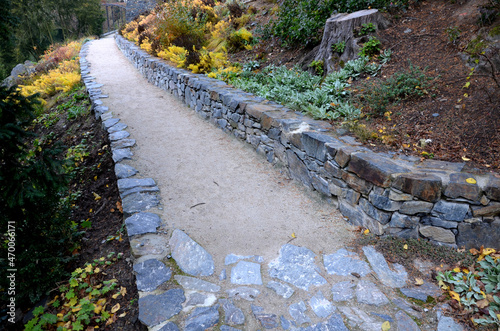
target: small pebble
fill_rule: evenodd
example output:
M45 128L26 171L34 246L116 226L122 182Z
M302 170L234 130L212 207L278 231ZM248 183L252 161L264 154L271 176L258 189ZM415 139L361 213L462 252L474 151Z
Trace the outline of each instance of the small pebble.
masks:
M433 117L437 117L441 114L437 113L433 113L432 115Z

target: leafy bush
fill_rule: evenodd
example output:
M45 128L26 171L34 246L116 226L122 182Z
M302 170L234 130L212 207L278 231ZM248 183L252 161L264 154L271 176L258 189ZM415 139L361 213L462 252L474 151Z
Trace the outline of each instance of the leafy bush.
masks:
M229 82L239 88L267 99L281 103L293 109L305 112L319 119L335 119L339 118L352 119L360 116L360 111L347 101L350 95L348 79L357 77L362 73L375 74L381 66L368 63L368 57L363 57L347 62L343 68L326 76L323 81L321 77L302 71L298 68L288 69L284 66L278 67L269 65L260 72L243 71L238 77L233 78Z
M358 95L358 100L368 108L371 109L374 115L381 115L385 113L389 104L414 97L420 97L428 93L427 89L431 87L431 82L434 78L427 76L418 66L416 67L410 64L410 70L396 73L385 81L378 84L374 84L370 86L366 85L364 86L364 90Z
M360 56L366 56L371 57L375 55L380 53L381 49L381 42L376 37L370 36L368 41L364 43L359 53Z
M313 45L318 44L321 40L323 28L327 19L336 12L349 13L370 8L376 8L380 10L385 11L407 8L410 0L401 0L397 1L389 0L315 0L311 1L305 0L284 0L280 5L278 13L278 18L262 31L264 33L263 37L267 37L269 33L281 39L283 45L289 47Z
M346 46L346 42L345 41L341 41L334 44L332 44L332 51L335 52L340 53L338 54L343 54L344 51Z
M70 201L63 199L67 192L67 178L62 168L63 163L55 156L62 152L60 148L51 147L42 143L29 146L27 138L34 138L27 129L32 124L36 102L36 96L25 97L13 87L9 91L1 85L0 90L0 168L0 224L3 229L8 229L8 224L15 227L16 247L16 256L15 265L17 269L16 280L16 298L18 303L36 302L48 290L65 275L64 265L68 260L77 235L69 217ZM0 261L2 269L7 269L7 236L3 231L0 249L2 258ZM2 287L8 289L7 278L3 277L0 281Z
M251 42L252 44L253 38L252 33L245 29L246 28L242 28L232 33L231 33L227 41L228 49L229 51L233 52L245 49L248 50L252 49Z
M367 35L376 31L376 28L373 23L365 23L367 24L362 24L361 28L359 29L358 36L362 36Z

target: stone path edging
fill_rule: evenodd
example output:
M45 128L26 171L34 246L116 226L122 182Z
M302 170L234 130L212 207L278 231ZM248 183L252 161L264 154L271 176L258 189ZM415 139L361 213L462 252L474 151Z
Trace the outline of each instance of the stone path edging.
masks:
M424 237L435 243L454 246L478 247L482 246L500 248L500 179L497 175L462 172L466 164L427 160L394 154L375 153L357 143L351 136L339 136L327 122L313 120L302 114L229 86L223 82L170 66L160 59L153 57L121 36L116 36L116 41L120 49L149 82L175 95L201 116L226 132L232 134L251 145L271 163L279 163L287 167L292 177L312 189L317 190L338 206L342 214L353 224L367 228L376 235L388 234L408 238Z
M263 329L304 330L347 330L351 328L367 330L380 330L384 321L391 323L391 330L421 330L411 317L432 320L431 324L422 326L424 330L436 329L442 331L450 329L463 330L461 326L442 314L446 307L440 306L431 311L420 312L412 303L401 298L394 290L398 288L408 297L422 300L430 296L435 297L441 293L435 285L427 284L421 287L407 286L408 275L402 266L388 264L382 255L370 247L364 247L364 257L342 248L330 255L324 254L320 264L317 256L309 249L288 244L283 245L278 258L268 263L270 277L275 279L264 284L262 277L263 257L254 255L242 256L231 254L226 256L225 264L231 271L226 274L225 268L218 278L222 282L229 282L237 286L222 294L220 286L201 279L214 274L214 261L207 251L182 231L175 229L169 239L159 234L157 228L163 223L158 215L146 211L158 204L158 187L152 178L133 178L138 170L120 162L134 155L131 149L136 143L124 129L128 126L112 116L111 111L103 105L100 86L90 74L90 68L85 58L89 43L82 47L80 61L82 77L91 99L96 119L101 119L103 127L109 134L120 194L129 237L147 234L141 238L142 242L152 241L149 258L134 262L138 290L141 294L139 301L139 320L151 330L179 330L179 324L185 330L203 330L219 324L221 330L239 330L246 327L248 319L256 319ZM241 301L252 303L262 292L270 290L283 299L283 306L298 291L311 292L309 300L288 304L288 318L253 304L243 309ZM310 161L312 152L318 165L321 159L328 160L329 144L320 145L313 137L324 139L314 132L299 131L297 136L290 135L290 130L285 130L280 133L293 141L298 138L303 145L305 158ZM261 128L263 121L253 121L254 133L260 132L257 150L268 156L273 150L267 150L261 145L265 140L263 132L269 133L278 127ZM166 259L173 258L183 275L162 263L162 258L154 258L154 251L158 249L158 256L165 256L160 251L167 249L171 252ZM162 285L168 283L173 279L183 288L162 289ZM331 285L331 294L313 288L327 284ZM131 245L134 256L141 256L142 247ZM289 122L292 125L308 123L310 130L315 122L303 117L303 123ZM342 199L356 199L356 194L350 189ZM340 277L343 281L332 283L332 277ZM310 184L316 187L312 178Z

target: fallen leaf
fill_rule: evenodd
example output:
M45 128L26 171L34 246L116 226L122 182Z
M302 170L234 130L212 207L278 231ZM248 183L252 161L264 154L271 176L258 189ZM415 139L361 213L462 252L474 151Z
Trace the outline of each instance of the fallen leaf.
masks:
M390 330L391 326L390 327L390 322L388 321L386 321L382 324L381 329L382 331L386 331Z
M122 205L120 201L117 201L116 203L117 209L121 212L119 213L123 213L123 210Z
M415 285L419 286L424 284L424 283L423 279L419 278L415 278Z
M407 250L408 249L408 245L406 243L403 247L403 249Z
M101 199L101 196L94 192L92 192L94 196L94 198L96 201Z
M473 178L467 178L466 181L467 183L471 184L475 184L478 182Z
M97 176L94 176L94 181L98 180L97 179Z
M370 233L369 229L365 229L363 232L364 235L368 235Z
M477 249L473 248L472 248L468 251L473 255L478 255L480 253Z
M445 281L440 280L439 279L438 284L442 290L448 290L449 288L450 287L443 282Z
M477 301L476 304L480 309L487 307L489 305L489 301L487 299L484 299Z
M120 292L114 294L113 293L112 298L115 299L120 295Z
M294 232L291 234L292 239L293 238L296 238L296 236Z
M467 161L465 162L472 160L464 156L462 158L463 161Z
M125 312L121 314L117 317L125 317L127 313Z
M126 293L127 293L127 289L126 288L122 286L120 289L120 292L123 297L125 297Z
M457 267L453 269L453 272L457 272L456 273L460 272L460 268Z
M111 313L113 313L113 314L117 312L120 308L120 304L118 303L111 308Z
M454 291L451 291L450 289L449 293L452 298L453 299L458 300L456 301L460 302L460 295Z

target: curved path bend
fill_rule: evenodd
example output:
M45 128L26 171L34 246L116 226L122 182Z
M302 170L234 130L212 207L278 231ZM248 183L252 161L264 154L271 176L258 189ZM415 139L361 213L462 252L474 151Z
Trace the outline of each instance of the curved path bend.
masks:
M159 189L160 205L146 210L160 216L162 223L158 234L163 240L151 242L151 253L163 252L152 264L150 255L140 256L135 262L140 292L140 320L154 330L203 330L217 323L220 330L293 329L298 326L324 330L379 330L384 321L389 321L393 330L410 330L417 326L409 317L422 319L422 329L436 329L435 312L424 313L408 308L411 304L399 297L395 288L406 286L404 270L387 266L383 257L377 270L376 254L366 249L364 257L348 252L348 244L355 236L334 206L291 180L244 143L227 134L201 118L172 95L148 83L118 49L112 36L91 42L86 58L90 68L90 74L101 87L103 105L122 123L128 125L125 129L136 142L132 158L119 162L133 167L139 171L133 178L153 178ZM155 279L166 268L158 267L158 260L173 268L173 275L190 276L167 244L172 233L180 230L200 245L213 258L213 272L208 276L197 276L214 288L207 288L186 277ZM404 283L397 286L385 279L382 271L393 274L393 278ZM131 236L131 245L143 245L145 236ZM175 267L174 258L180 268Z

